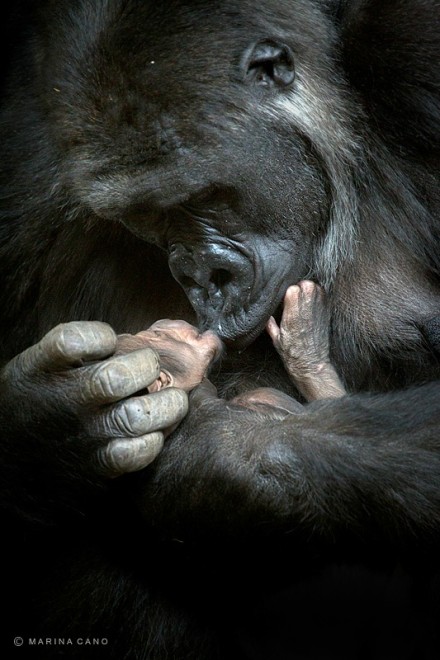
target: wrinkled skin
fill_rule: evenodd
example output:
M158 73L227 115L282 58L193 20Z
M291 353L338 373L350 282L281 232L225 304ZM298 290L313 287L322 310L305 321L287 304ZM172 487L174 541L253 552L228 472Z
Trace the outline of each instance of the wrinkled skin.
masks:
M13 404L25 411L33 404L36 387L44 397L38 414L41 419L52 410L63 411L79 441L89 443L89 452L96 445L96 461L103 475L113 476L145 467L156 457L163 444L163 429L180 421L187 412L187 395L178 389L155 393L154 397L133 395L151 385L158 378L160 371L158 355L152 348L140 348L126 355L114 356L118 346L117 336L108 325L101 323L71 323L56 327L37 344L31 347L8 363L2 372L3 383L7 383Z
M211 331L200 333L195 327L184 321L174 320L159 320L146 330L134 335L121 335L118 339L117 352L123 354L148 347L154 349L158 355L160 363L160 372L156 380L148 386L148 392L155 392L168 387L175 387L189 393L207 377L208 370L212 363L219 358L222 352L222 345L216 334Z
M15 52L1 113L0 230L1 381L0 385L1 489L6 557L3 563L7 630L54 637L65 633L111 637L105 658L275 659L330 657L351 660L358 655L438 657L438 588L436 579L440 533L439 363L434 322L439 314L439 9L437 0L261 0L194 0L157 3L149 0L44 0L24 3L33 16L21 15L24 37L9 33ZM299 397L275 349L297 362L302 354L286 350L280 306L288 290L307 278L322 285L327 298L329 356L348 394L293 407L292 399L312 397L306 388ZM188 395L178 387L147 393L162 369L151 347L116 356L118 334L139 334L164 317L178 319L218 335L228 348L205 380ZM261 388L267 388L282 407L256 405ZM45 660L60 650L46 646L42 651ZM263 331L268 322L277 347ZM71 656L83 659L79 646Z
M273 316L268 320L267 329L289 375L298 389L307 401L311 401L331 397L337 398L347 393L339 378L337 373L330 360L329 349L329 320L326 312L324 296L322 289L314 283L309 281L303 281L296 285L288 288L284 300L281 322L279 328Z

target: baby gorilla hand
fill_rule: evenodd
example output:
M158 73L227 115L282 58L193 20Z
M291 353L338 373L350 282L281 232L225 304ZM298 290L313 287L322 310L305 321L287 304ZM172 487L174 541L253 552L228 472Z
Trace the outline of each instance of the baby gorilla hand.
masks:
M150 347L156 351L160 359L160 372L158 378L150 384L148 388L149 392L155 392L168 387L177 387L189 393L193 389L206 377L209 367L220 355L223 349L221 341L215 333L211 331L200 333L195 327L184 321L164 319L156 322L150 328L135 335L123 335L119 337L118 346L118 352L124 352L137 348Z
M155 351L148 347L123 355L116 355L117 338L110 326L99 322L73 322L57 326L38 343L11 360L0 373L1 409L8 409L15 422L16 435L25 441L28 428L41 429L41 442L46 443L47 455L51 455L49 444L53 443L53 456L60 456L60 462L78 459L75 469L80 475L82 468L110 477L144 468L158 455L163 443L163 430L180 421L187 412L187 395L177 388L146 395L140 395L159 376L159 360ZM29 449L23 448L24 455L37 445L31 437Z
M325 302L323 289L311 281L303 281L296 285L289 287L285 295L283 315L279 327L273 317L268 320L267 330L291 378L300 391L308 401L330 397L340 397L346 392L330 360L329 353L329 318Z
M311 281L302 281L298 285L290 286L285 294L283 314L279 328L272 316L267 325L267 330L273 341L275 347L289 372L300 378L315 372L321 368L323 364L330 362L329 355L329 322L325 313L323 289Z

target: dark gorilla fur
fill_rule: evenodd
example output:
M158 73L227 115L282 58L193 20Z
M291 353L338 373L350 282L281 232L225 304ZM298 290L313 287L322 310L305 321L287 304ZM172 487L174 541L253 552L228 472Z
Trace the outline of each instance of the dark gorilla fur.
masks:
M14 63L6 82L1 123L2 138L0 243L2 358L5 363L57 324L71 320L105 320L118 332L138 332L160 317L196 319L177 279L192 303L199 325L216 329L231 349L213 377L223 399L195 396L189 414L155 462L144 471L107 483L89 467L87 448L70 440L76 421L60 409L44 413L45 383L36 379L34 406L15 407L3 375L0 392L2 475L4 648L19 634L30 657L86 657L78 638L108 638L108 645L90 649L96 659L269 659L439 658L440 424L438 321L440 314L439 139L440 103L440 6L438 0L169 0L46 0L15 6ZM300 416L253 412L228 405L228 397L260 385L292 392L278 359L262 331L267 318L277 310L287 286L309 276L327 290L332 320L332 358L352 395L339 400L311 403ZM53 640L30 648L28 638Z

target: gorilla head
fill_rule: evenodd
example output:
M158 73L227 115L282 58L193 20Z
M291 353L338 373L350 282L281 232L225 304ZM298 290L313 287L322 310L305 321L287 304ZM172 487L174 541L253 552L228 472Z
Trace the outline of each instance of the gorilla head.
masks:
M279 304L289 284L312 274L328 283L349 246L354 225L353 215L340 207L347 205L351 158L347 101L340 102L344 84L335 72L329 77L335 55L330 20L313 20L317 7L303 0L278 2L276 18L270 14L270 2L261 2L257 14L248 2L205 2L197 0L182 4L132 0L112 3L104 30L98 4L82 2L87 21L76 19L82 31L61 32L42 46L41 66L48 89L47 110L56 129L57 142L65 166L64 181L79 202L101 220L119 221L138 237L167 251L171 272L184 289L197 314L201 326L215 329L225 340L244 344L254 340ZM318 272L323 253L327 253L325 272ZM334 231L335 215L343 247ZM161 26L153 34L150 25Z

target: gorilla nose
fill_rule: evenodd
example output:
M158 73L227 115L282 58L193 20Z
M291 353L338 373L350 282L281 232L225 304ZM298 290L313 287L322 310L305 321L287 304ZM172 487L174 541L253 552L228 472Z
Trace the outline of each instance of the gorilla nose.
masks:
M245 304L249 296L253 275L252 265L246 257L233 248L223 245L219 246L214 244L199 249L186 246L179 243L171 246L169 250L169 267L174 277L184 289L189 300L196 312L202 326L209 327L214 324L220 315L224 315Z

